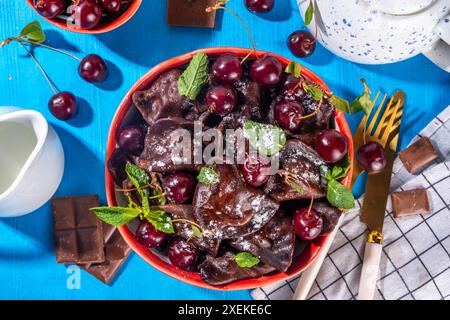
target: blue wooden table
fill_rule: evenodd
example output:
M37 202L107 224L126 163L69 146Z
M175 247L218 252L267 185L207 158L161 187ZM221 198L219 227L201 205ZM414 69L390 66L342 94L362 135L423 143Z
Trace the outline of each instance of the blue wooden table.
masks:
M65 149L66 167L64 178L57 192L58 196L98 193L105 203L104 180L104 161L105 145L110 122L121 99L134 82L148 70L163 60L194 49L215 46L238 46L249 47L249 41L244 30L235 18L228 14L220 14L218 27L214 30L169 27L165 21L166 0L146 0L135 17L123 27L110 33L96 36L75 34L60 30L40 19L23 0L17 1L0 0L0 40L18 34L23 26L34 19L41 21L51 44L82 56L88 53L98 53L110 62L110 76L107 82L97 87L86 83L78 77L76 60L37 47L35 54L61 90L71 90L81 99L80 115L68 124L57 120L47 110L47 102L52 93L36 66L19 45L12 44L0 50L0 105L9 105L38 110L43 113L59 134ZM50 208L48 204L31 214L20 218L0 220L0 299L250 299L248 291L224 293L196 288L172 279L157 271L133 254L112 286L104 285L86 273L81 272L81 285L79 289L66 285L70 278L65 265L56 265L53 246ZM450 75L437 68L422 56L397 64L381 66L363 66L344 61L319 46L313 56L300 62L321 76L338 95L351 99L361 92L360 77L364 77L372 87L391 93L396 89L403 89L408 97L401 134L401 145L405 146L412 137L446 106L450 104ZM286 39L291 32L302 27L302 21L294 0L278 0L273 12L264 16L256 16L247 12L241 0L231 0L228 6L237 11L248 24L260 49L275 52L290 58L294 58L285 46ZM353 129L360 120L360 116L355 116L348 119Z

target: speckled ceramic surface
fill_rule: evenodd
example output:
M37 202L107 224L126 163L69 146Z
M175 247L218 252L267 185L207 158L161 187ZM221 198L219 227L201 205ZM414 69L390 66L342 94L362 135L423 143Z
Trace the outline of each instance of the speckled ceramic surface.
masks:
M382 64L400 61L422 53L450 73L450 0L315 0L316 6L316 18L309 27L314 34L316 20L319 32L318 40L331 51L344 58L355 62L369 64ZM311 0L297 0L303 17Z

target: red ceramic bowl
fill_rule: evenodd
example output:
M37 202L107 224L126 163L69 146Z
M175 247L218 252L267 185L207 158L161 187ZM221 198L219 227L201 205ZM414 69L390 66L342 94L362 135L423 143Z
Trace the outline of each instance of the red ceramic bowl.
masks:
M122 15L112 22L107 24L103 24L96 28L88 30L75 28L67 24L63 21L55 20L46 18L40 15L44 19L50 23L61 28L62 29L78 33L89 34L99 34L108 32L113 30L121 26L131 19L137 11L142 3L142 0L134 0L126 11L122 13ZM33 4L33 0L27 0L27 3L31 6L33 10L37 12Z
M282 280L285 280L301 273L313 260L322 248L327 236L323 236L311 243L301 255L295 258L288 271L284 273L277 273L260 277L256 279L250 279L238 281L222 286L211 286L202 281L199 274L179 269L162 259L152 251L139 244L135 239L133 234L127 226L122 226L120 231L125 240L135 252L141 256L148 263L160 271L178 280L200 287L217 290L240 290L254 288L269 285ZM112 121L107 144L106 159L110 157L117 145L116 138L116 133L122 121L133 103L132 96L134 92L147 89L156 80L158 76L174 68L177 68L187 64L194 55L199 52L203 52L207 54L211 57L217 56L223 53L231 53L243 58L249 53L249 49L229 47L218 47L198 50L168 60L158 65L152 69L139 80L129 91L121 103ZM335 116L337 127L347 138L349 142L349 158L353 160L353 151L352 136L343 113L336 111ZM108 169L106 167L106 189L108 204L110 206L116 206L117 202L113 178ZM319 84L325 91L329 92L329 89L321 79L308 69L304 68L302 73L305 77L314 82ZM287 66L290 60L275 54L269 53L281 61L284 66ZM348 175L343 182L346 186L350 186L351 176L351 169ZM266 52L259 51L254 53L250 57L261 56L270 54Z

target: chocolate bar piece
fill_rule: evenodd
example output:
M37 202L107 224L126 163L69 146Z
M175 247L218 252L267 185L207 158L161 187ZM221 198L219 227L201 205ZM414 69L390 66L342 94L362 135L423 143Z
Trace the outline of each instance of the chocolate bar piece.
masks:
M205 11L207 7L209 7L215 4L217 0L167 0L167 20L168 24L176 26L198 27L213 28L215 27L216 11L212 9L212 12L208 13Z
M105 255L105 261L101 263L93 263L82 266L85 270L106 284L110 283L114 278L117 273L130 254L131 248L127 244L116 227L106 224L102 222Z
M406 169L411 173L416 173L437 158L438 158L438 154L430 141L428 137L423 137L414 143L404 150L399 153L399 157Z
M430 212L430 204L426 188L419 188L419 189L397 192L393 192L391 195L393 210L394 217L398 218L411 215L421 214L425 214Z
M98 195L89 195L85 196L57 198L52 199L52 204L55 244L55 248L57 263L67 263L82 264L92 262L100 263L105 261L105 256L103 248L104 245L102 233L102 226L101 222L89 209L98 206Z

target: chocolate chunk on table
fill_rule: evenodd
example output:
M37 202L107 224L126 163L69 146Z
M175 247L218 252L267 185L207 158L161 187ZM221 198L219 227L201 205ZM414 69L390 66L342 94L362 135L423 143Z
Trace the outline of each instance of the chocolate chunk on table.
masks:
M176 26L198 27L213 28L215 27L216 11L212 9L212 12L208 13L205 11L207 7L209 7L215 4L217 0L167 0L167 20L168 24Z
M414 143L404 150L399 153L399 157L406 169L411 173L416 173L422 169L433 161L438 158L438 154L432 144L428 137L423 137Z
M425 188L419 188L419 189L397 192L393 192L391 195L393 210L394 217L397 218L412 215L429 213L431 209L427 191Z
M100 263L105 261L103 234L101 221L88 209L98 206L98 195L57 198L52 199L52 204L55 244L55 252L58 263L71 263L80 264L96 262Z
M93 263L82 266L85 270L106 284L110 283L113 280L120 268L129 256L131 249L127 244L116 227L106 224L102 222L104 244L105 261L101 263Z

